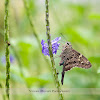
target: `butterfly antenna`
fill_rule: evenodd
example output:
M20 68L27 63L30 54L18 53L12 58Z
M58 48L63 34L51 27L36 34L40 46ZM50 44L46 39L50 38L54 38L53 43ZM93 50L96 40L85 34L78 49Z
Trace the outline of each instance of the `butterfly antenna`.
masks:
M67 40L62 33L60 33L63 38L67 41Z
M61 55L58 55L54 56L54 59L61 57L59 56Z

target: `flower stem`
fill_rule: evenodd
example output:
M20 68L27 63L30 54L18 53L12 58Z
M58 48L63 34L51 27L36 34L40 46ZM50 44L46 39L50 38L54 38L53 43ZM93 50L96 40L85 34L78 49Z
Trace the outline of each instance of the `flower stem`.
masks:
M59 100L64 100L63 97L62 93L60 92L61 90L60 84L58 80L58 77L57 72L55 66L54 58L52 52L52 47L51 40L50 31L49 18L49 0L45 0L46 12L46 32L47 38L49 49L50 58L52 66L53 73L55 81L56 86L58 90L59 96Z
M33 32L33 34L37 40L40 50L41 51L42 51L41 44L41 43L38 36L36 31L34 27L34 23L33 25L32 20L30 13L29 12L28 4L26 0L23 0L24 6L26 10L27 16L29 20L31 28ZM43 54L43 57L47 64L50 66L50 64L48 59L46 59L46 58Z
M5 40L6 50L5 54L6 58L6 93L8 100L9 100L9 87L10 73L10 64L9 51L9 28L8 19L9 9L8 5L9 7L9 0L5 0L5 13L4 24L4 28Z
M31 28L33 32L33 34L36 38L40 48L41 48L41 46L39 38L34 27L34 24L32 23L32 19L30 14L28 4L26 0L23 0L24 6L26 10L27 16L29 20L31 27Z

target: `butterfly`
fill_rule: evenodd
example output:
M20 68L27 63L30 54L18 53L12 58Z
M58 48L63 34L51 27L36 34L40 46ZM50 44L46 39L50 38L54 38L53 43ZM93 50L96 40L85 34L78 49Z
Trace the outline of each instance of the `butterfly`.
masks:
M63 45L62 53L60 55L61 59L59 64L60 66L63 65L62 77L61 82L63 86L63 83L65 71L67 71L73 68L74 67L78 67L87 69L91 67L91 64L87 58L85 57L80 53L73 49L71 43L70 42L66 42L64 46Z

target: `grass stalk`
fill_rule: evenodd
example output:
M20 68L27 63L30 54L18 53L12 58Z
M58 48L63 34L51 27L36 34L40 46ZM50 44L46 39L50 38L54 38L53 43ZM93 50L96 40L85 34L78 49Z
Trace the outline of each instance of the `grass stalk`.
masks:
M33 32L33 34L37 40L38 43L40 48L41 48L41 46L39 38L36 31L34 27L34 24L33 24L31 16L29 10L28 4L26 0L23 0L24 6L26 10L26 13L30 23L31 28Z
M29 7L28 7L28 4L26 0L23 0L24 6L26 10L26 13L30 23L30 24L33 34L35 37L38 43L40 49L40 51L42 51L42 48L41 48L41 43L38 36L36 31L34 27L34 25L32 21L32 18L29 11ZM50 64L48 59L46 59L46 57L43 55L44 60L46 61L46 63L50 66ZM41 52L42 53L42 52Z
M58 80L57 69L56 71L54 59L52 52L52 46L51 42L50 29L49 16L49 0L45 0L46 12L46 32L47 38L49 49L50 58L52 66L52 69L53 73L56 86L58 90L59 96L59 100L64 100L63 97L62 92L60 92L61 90L60 84Z
M7 100L5 98L5 95L3 93L2 96L3 100ZM2 84L0 82L0 88L2 91L3 87Z
M5 11L4 24L4 28L5 42L5 46L6 50L5 54L6 58L6 85L5 83L6 87L6 91L7 99L10 100L9 95L9 86L10 82L9 84L10 76L10 63L9 50L9 44L10 46L9 41L9 25L8 21L9 7L9 0L5 0Z

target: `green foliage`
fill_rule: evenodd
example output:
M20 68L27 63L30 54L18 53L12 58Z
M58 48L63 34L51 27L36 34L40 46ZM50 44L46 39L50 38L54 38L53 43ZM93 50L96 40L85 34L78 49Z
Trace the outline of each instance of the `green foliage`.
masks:
M66 41L62 36L61 44L60 49L56 55L60 55L62 47L63 44L67 41L71 42L72 45L74 49L78 51L88 58L92 65L93 66L89 69L76 68L76 67L69 71L65 73L64 85L60 87L63 89L74 88L99 88L100 86L100 18L99 5L95 5L90 2L86 3L80 3L82 4L76 3L68 2L65 0L54 0L50 1L50 11L49 9L50 17L49 15L50 21L50 32L52 39L56 37L59 37L61 35L58 33L62 33L66 39ZM13 47L10 47L10 53L14 58L14 62L11 62L11 74L10 72L11 78L10 83L12 88L39 88L37 89L43 88L50 89L55 88L53 81L54 81L52 74L52 72L48 65L45 61L41 50L41 45L39 41L40 40L44 39L46 42L45 27L45 6L44 2L40 0L38 1L30 0L26 0L30 15L29 18L23 5L23 2L19 1L18 3L16 0L14 2L9 5L11 5L9 10L10 10L9 20L10 28L10 42ZM0 0L1 1L0 6L0 60L0 82L4 88L5 84L5 63L2 62L2 56L4 56L5 49L4 47L4 43L2 40L4 39L3 34L4 28L3 30L4 22L3 24L4 10L3 12L4 5L3 1ZM33 93L29 93L29 95L11 95L12 100L23 100L21 99L28 100L58 100L58 95L55 93L39 93L38 95ZM79 98L83 100L85 99L88 100L99 100L100 98L97 94L96 96L92 94L88 95L71 95L64 93L63 92L65 100L78 100ZM61 78L62 66L59 66L59 64L60 58L55 58L55 65L59 72L58 79L60 83ZM17 5L14 5L15 9L15 11L12 7L13 3ZM31 23L29 20L30 16L32 21ZM50 60L49 57L46 57L47 60ZM37 31L37 35L33 34ZM33 23L34 24L30 26L30 22L31 24ZM38 35L38 37L39 37L37 42L37 37ZM2 100L1 96L0 100Z
M27 77L29 78L25 78L25 79L29 86L31 86L36 83L38 82L40 86L44 86L48 84L49 82L50 84L50 80L47 80L36 77Z

